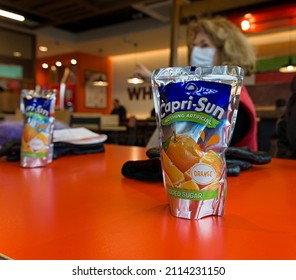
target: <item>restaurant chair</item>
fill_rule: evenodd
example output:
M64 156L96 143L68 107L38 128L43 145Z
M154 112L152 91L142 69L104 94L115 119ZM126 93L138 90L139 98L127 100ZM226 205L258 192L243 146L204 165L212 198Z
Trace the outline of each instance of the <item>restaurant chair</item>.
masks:
M155 130L157 126L156 122L156 118L154 117L149 117L151 118L147 118L146 123L145 129L144 132L144 145L145 147L148 143Z
M115 114L113 115L102 115L101 118L101 124L102 130L106 129L107 131L108 129L109 128L120 126L119 125L119 116Z
M83 127L98 133L101 129L101 115L96 114L72 113L70 119L70 125L72 128Z
M101 132L102 132L108 135L108 142L111 143L121 144L123 141L123 134L125 134L128 128L124 125L120 125L119 119L119 115L113 114L115 115L102 115L101 120Z
M137 120L135 116L131 116L128 120L127 125L128 132L127 137L127 145L131 145L132 146L136 145L136 141L137 125Z

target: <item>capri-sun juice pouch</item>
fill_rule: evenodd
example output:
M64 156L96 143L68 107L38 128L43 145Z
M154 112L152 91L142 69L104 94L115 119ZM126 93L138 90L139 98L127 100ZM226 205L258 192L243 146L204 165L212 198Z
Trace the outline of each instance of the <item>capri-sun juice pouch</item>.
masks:
M24 125L21 146L21 167L27 167L29 168L46 166L51 161L53 145L52 143L53 139L54 116L56 93L57 92L49 90L45 91L24 90L23 89L21 99L24 116Z
M243 76L243 70L239 67L224 66L204 67L188 67L179 67L163 68L155 70L152 75L152 88L159 132L161 156L164 184L168 197L171 213L177 217L191 219L199 219L206 216L214 215L223 216L227 188L225 152L230 142L236 119Z

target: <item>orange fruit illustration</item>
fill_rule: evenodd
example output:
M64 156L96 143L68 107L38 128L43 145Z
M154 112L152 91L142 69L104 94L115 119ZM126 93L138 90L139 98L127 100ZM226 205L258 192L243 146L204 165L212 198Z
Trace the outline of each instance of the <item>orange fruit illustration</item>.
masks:
M27 142L24 141L24 139L22 139L21 144L21 152L32 153L33 151L33 149L29 146Z
M222 172L223 164L221 157L218 154L211 150L208 151L208 152L204 154L205 155L201 158L200 162L207 164L213 167L214 171L215 169L216 177L218 178L220 177Z
M24 128L23 129L23 137L24 141L28 143L31 140L38 134L36 130L29 124L25 124Z
M177 168L184 173L185 172L189 169L195 164L199 162L203 154L199 146L191 136L183 134L179 134L181 135L176 135L172 136L170 141L169 146L166 152L168 157Z

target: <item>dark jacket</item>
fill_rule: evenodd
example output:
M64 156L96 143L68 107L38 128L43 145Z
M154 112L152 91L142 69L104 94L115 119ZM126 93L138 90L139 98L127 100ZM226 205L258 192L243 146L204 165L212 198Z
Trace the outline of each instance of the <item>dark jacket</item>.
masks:
M288 101L286 109L283 115L279 120L276 127L277 143L277 148L276 157L285 158L296 159L296 76L292 79L291 88L292 94Z
M120 105L118 108L114 108L111 113L111 114L115 114L119 115L120 124L121 123L123 123L126 119L126 108L125 110L124 106Z

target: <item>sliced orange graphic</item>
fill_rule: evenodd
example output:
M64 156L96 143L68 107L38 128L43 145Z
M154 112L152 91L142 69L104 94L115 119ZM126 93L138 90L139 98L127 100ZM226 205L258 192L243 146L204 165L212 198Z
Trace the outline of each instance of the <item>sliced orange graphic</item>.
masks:
M30 141L38 134L36 130L29 124L25 124L24 128L23 129L23 137L24 141L28 143Z
M181 189L192 190L199 190L199 187L194 181L190 180L191 181L186 181L181 183L180 186Z
M184 181L184 175L172 162L164 151L162 152L163 166L164 170L173 185L177 185Z

